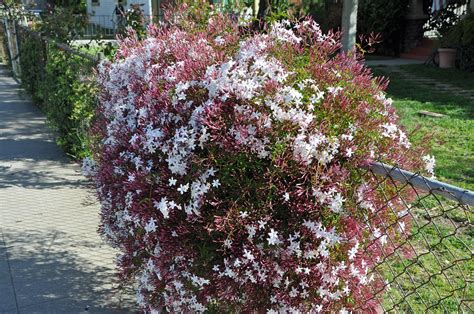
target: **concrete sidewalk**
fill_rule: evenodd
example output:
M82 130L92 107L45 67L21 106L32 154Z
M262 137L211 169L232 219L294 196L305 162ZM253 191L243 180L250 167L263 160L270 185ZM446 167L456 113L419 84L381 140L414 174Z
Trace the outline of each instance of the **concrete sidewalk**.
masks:
M56 145L45 123L45 118L31 102L19 96L22 92L17 83L9 77L7 69L1 66L0 71L0 313L104 313L131 312L134 307L133 297L118 289L114 274L114 259L117 253L100 239L97 234L99 206L90 191L85 188L86 182L76 164L71 163Z

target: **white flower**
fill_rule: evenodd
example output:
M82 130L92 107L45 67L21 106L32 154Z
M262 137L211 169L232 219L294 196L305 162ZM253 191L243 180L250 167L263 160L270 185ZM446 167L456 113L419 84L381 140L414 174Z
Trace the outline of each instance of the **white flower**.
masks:
M159 201L161 202L154 202L154 207L160 211L165 219L169 218L169 208L168 203L166 199L167 198L163 198Z
M179 188L177 189L178 193L179 191L181 195L182 194L186 193L189 189L189 183L188 183L184 185L181 184Z
M176 179L172 177L173 178L170 178L168 182L169 182L168 184L169 186L173 186L176 185L177 181Z
M156 231L156 223L155 225L156 220L154 218L150 218L149 222L146 225L144 229L145 229L146 233L148 233Z
M143 143L145 150L151 153L154 153L159 146L160 140L163 136L163 133L161 129L153 129L151 125L148 125L146 129L145 137L146 139L144 143Z
M225 44L225 40L221 37L223 36L217 36L214 40L216 44L221 45Z
M313 308L312 308L315 312L320 313L322 311L323 307L320 303L319 305L313 305Z
M324 92L321 91L316 94L312 94L309 100L310 100L311 104L313 104L313 105L319 102L324 96Z
M353 148L347 148L346 151L346 157L348 157L348 158L352 157L352 156L354 152L352 149Z
M296 36L292 30L289 30L285 28L285 24L286 25L288 21L282 20L284 21L273 23L270 35L276 39L282 41L297 44L295 43L299 43L302 39L301 38Z
M218 179L214 179L216 180L213 180L212 185L214 188L218 188L221 184L219 180Z
M336 86L338 87L328 87L327 89L330 94L336 95L341 91L344 89L340 86Z
M387 137L394 139L398 130L398 128L395 124L391 123L386 123L382 125L383 130L382 135L382 136Z
M212 167L207 170L207 174L210 176L214 176L216 174L217 170L216 170Z
M229 239L225 239L223 245L227 248L231 248L231 246L233 242L233 241Z
M399 143L406 148L410 148L411 146L411 144L408 139L406 135L406 133L401 130L399 130Z
M234 267L238 267L237 268L241 266L241 262L237 257L234 262Z
M251 252L249 250L245 249L244 250L244 257L249 261L253 261L255 258Z
M380 229L376 228L374 228L373 235L373 236L376 240L377 238L381 237L382 233L381 235Z
M288 192L286 192L283 197L284 197L284 199L287 203L290 199L290 196Z
M255 226L249 225L251 226L245 226L249 235L248 234L248 239L251 240L252 240L255 235L256 235L257 228Z
M241 211L240 213L240 217L243 218L247 218L249 216L247 212Z
M136 298L137 304L141 306L145 306L146 305L144 296L139 290L136 295Z
M347 285L343 288L342 292L347 295L349 295L350 291L349 287Z
M436 161L435 162L435 157L430 155L426 155L422 157L422 159L425 163L425 169L431 176L432 178L436 177L434 175L434 169Z
M297 297L299 293L296 287L292 287L292 290L290 291L289 296L293 298Z
M359 242L357 241L353 248L350 249L348 254L349 260L353 260L355 256L358 251L359 246Z
M83 176L89 177L94 176L96 172L96 168L97 166L94 160L88 157L86 157L83 159L82 168L81 168Z
M345 200L340 193L338 193L333 196L333 197L330 204L330 208L333 212L338 213L342 212L343 208L342 205Z
M380 237L380 241L382 246L386 244L387 242L387 235L382 235L384 236Z
M405 223L402 221L400 221L398 222L399 226L399 230L400 232L404 232L405 230Z
M279 241L278 233L272 228L268 234L268 238L267 238L269 245L277 245L281 243L280 239Z

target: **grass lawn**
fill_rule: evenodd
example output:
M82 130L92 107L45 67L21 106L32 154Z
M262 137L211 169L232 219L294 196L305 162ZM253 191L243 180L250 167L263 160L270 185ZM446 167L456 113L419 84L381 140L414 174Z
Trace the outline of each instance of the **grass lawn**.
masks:
M439 180L474 191L474 101L460 95L437 90L433 87L417 85L405 80L397 73L391 73L389 68L378 67L374 70L375 74L389 77L391 82L387 91L390 97L394 100L394 104L401 118L401 122L410 132L419 127L418 133L411 137L415 144L423 135L427 134L431 136L432 155L436 157L436 165L435 172ZM474 90L474 73L467 73L454 70L445 70L419 65L410 65L401 67L404 70L420 77L432 78L461 88ZM435 118L418 115L419 110L424 110L444 114L444 118Z
M474 231L471 224L474 217L473 212L458 208L456 203L443 200L439 202L431 196L413 203L413 212L415 222L411 230L410 242L418 258L396 258L386 265L381 266L381 270L389 281L395 279L385 297L384 305L387 310L401 301L402 305L397 309L407 312L424 312L427 307L434 306L429 310L434 313L458 313L458 305L461 299L467 299L471 309L464 307L460 309L469 312L473 307L474 285L467 283L466 277L474 275L474 263L472 259L471 251L474 246ZM391 82L387 91L398 111L402 123L410 132L418 128L418 132L410 136L414 145L426 134L431 136L430 145L432 149L431 154L437 158L435 171L438 180L474 191L474 101L453 93L437 90L433 87L419 85L406 80L398 73L392 73L388 67L377 67L374 71L375 75L389 77ZM454 70L445 70L419 65L410 65L399 68L418 77L429 78L465 89L474 90L474 73L467 73ZM444 118L435 118L418 115L419 110L423 110L445 114ZM454 291L467 285L467 289ZM464 259L464 262L456 263L458 259ZM410 295L403 300L404 293ZM414 291L413 286L421 286Z
M402 67L403 70L412 74L422 77L431 78L435 79L440 82L449 84L468 90L474 90L474 72L460 71L456 69L440 69L436 67L432 66L416 65L407 65Z

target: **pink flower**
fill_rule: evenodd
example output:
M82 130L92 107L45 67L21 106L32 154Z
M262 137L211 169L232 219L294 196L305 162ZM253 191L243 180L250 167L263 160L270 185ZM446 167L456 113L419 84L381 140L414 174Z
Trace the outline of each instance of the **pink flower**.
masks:
M307 19L297 23L281 22L272 26L267 34L241 34L237 25L223 15L215 14L209 20L202 10L189 14L179 8L162 27L152 26L141 42L132 33L119 41L119 49L114 61L102 63L98 69L98 81L101 87L100 102L95 127L94 160L85 160L84 169L94 179L101 204L101 234L123 253L118 262L121 281L137 280L137 301L143 310L165 309L170 312L201 312L211 305L218 311L262 311L337 312L355 309L370 311L377 307L376 302L365 302L374 287L384 286L380 278L370 278L369 271L383 255L393 249L397 239L403 239L409 230L409 217L404 218L403 224L393 223L393 211L402 212L403 204L395 197L389 209L382 195L374 192L376 183L368 177L358 178L356 169L375 157L371 152L385 156L385 162L418 168L423 167L420 155L406 153L408 143L390 103L383 94L383 84L373 80L369 71L353 56L333 54L339 46L337 33L324 35L314 21Z

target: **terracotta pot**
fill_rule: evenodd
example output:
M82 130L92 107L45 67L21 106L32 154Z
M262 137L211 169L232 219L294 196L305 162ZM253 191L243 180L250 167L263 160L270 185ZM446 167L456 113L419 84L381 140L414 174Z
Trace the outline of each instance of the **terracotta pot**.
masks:
M450 48L440 48L438 49L439 55L439 68L453 68L455 64L456 53L456 49Z

